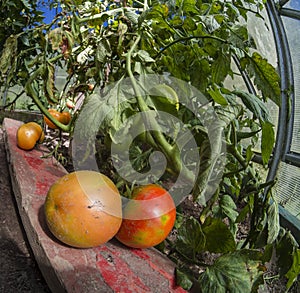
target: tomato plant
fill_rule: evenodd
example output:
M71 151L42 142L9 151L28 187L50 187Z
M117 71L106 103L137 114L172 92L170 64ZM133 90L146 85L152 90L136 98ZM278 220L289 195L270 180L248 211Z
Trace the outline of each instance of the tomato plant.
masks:
M50 187L45 201L44 208L47 225L54 236L65 244L75 247L84 248L98 246L108 241L115 236L121 224L122 219L121 198L117 188L111 180L103 174L93 171L88 171L84 170L70 173L60 178Z
M182 182L192 183L190 167L199 163L199 171L191 193L192 201L199 206L199 217L190 219L179 204L177 226L178 240L170 244L172 253L203 269L196 277L187 264L178 274L184 282L191 279L207 292L212 288L220 290L234 290L223 287L227 280L233 276L239 287L255 291L263 281L261 269L268 256L257 253L257 249L273 247L282 251L282 243L293 243L292 236L286 232L282 236L279 221L278 205L273 200L271 190L264 195L265 188L276 182L266 182L261 173L261 169L267 169L275 141L275 133L266 102L271 100L275 107L280 107L280 93L289 89L280 89L280 79L276 69L259 51L248 29L247 21L250 14L265 19L261 14L265 1L203 1L189 0L167 1L52 1L53 5L61 4L62 11L48 24L42 24L7 37L0 59L0 85L8 87L18 83L46 117L63 131L73 133L73 122L66 125L53 118L47 110L54 105L62 109L69 100L75 103L70 106L75 119L81 125L78 134L82 142L87 142L86 152L80 157L87 158L94 149L96 136L96 149L102 171L110 174L122 191L131 185L138 173L147 174L151 166L149 160L152 154L159 150L166 158L166 169L162 177L155 181L173 180L182 172ZM142 120L134 125L126 122L136 114L144 113L164 111L183 123L179 127L190 130L195 139L199 160L195 160L188 151L186 156L181 156L180 149L174 145L174 138L179 129L167 119L163 128L153 116L146 122ZM217 159L214 152L226 144L225 164L221 179L211 198L205 198ZM206 127L198 116L213 110L225 136L211 143ZM163 87L152 94L144 94L138 83L148 73L165 76ZM206 104L199 106L183 87L172 88L168 80L170 76L177 78L201 91L207 100ZM116 160L121 164L124 177L133 179L130 183L120 175L112 163L113 155L108 147L114 143L120 147ZM291 244L289 251L289 265L286 269L291 280L295 273L292 266L297 260L298 250ZM222 254L212 265L201 265L202 254L207 252ZM240 239L236 235L239 224L250 219L250 225L246 238ZM66 72L65 83L61 90L56 89L58 67ZM133 139L129 149L129 162L125 161L123 148L128 139ZM127 78L130 82L125 91L118 86ZM139 130L139 136L132 138L129 131L135 128ZM258 151L263 165L258 166L254 161ZM254 85L245 91L241 76L245 79L247 85ZM147 131L145 124L151 125L157 131ZM195 114L188 110L187 104L192 104ZM123 100L117 106L115 100ZM161 91L167 92L167 97Z
M37 143L42 143L45 137L44 132L42 128L38 123L34 122L27 122L29 123L22 124L18 129L16 135L17 143L18 147L19 147L24 150L30 150L34 148Z
M154 184L149 184L149 185L137 187L133 190L130 200L123 210L123 220L120 228L116 236L117 239L124 244L130 247L137 248L148 248L157 245L166 239L166 238L171 231L175 223L176 215L176 210L174 202L170 194L163 188Z

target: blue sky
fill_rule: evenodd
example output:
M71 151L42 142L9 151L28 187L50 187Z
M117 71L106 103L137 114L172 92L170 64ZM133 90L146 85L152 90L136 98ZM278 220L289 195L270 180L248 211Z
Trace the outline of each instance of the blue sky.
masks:
M47 22L47 24L51 22L55 16L57 12L56 9L52 9L50 10L48 6L45 6L41 5L40 8L44 13L45 18L44 20L46 24Z

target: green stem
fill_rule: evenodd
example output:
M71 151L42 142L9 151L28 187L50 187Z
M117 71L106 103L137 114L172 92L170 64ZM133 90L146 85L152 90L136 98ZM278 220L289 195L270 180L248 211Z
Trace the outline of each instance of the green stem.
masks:
M27 82L25 86L26 93L32 98L34 102L44 115L53 123L60 129L65 132L70 132L71 128L71 122L67 125L65 125L56 120L48 111L39 98L35 90L32 85L35 80L42 72L42 66L41 66L31 75Z
M200 222L203 224L208 214L210 213L213 206L219 197L220 190L219 186L218 188L211 199L207 202L207 204L202 211L200 217Z
M194 174L191 173L181 162L180 154L175 146L170 145L163 134L160 130L160 126L155 119L149 119L144 122L151 126L150 129L156 129L158 130L151 133L157 146L165 155L169 163L171 163L177 173L183 172L188 180L193 182ZM133 53L141 38L140 33L136 38L133 44L127 54L126 59L126 66L127 72L132 84L136 97L139 108L141 112L146 112L150 110L143 97L131 69L131 57Z
M132 84L136 97L139 108L141 112L145 112L150 111L150 110L143 97L141 93L131 69L131 57L134 50L139 42L141 38L139 34L134 43L128 52L126 58L126 62L127 72ZM163 135L161 131L154 131L152 135L154 136L156 141L161 148L168 157L173 156L173 147L171 146ZM148 124L151 125L151 129L160 129L159 125L157 123L154 119L151 119L151 121L147 121Z
M228 43L227 41L218 37L213 36L209 36L208 35L204 36L192 36L180 38L167 45L167 46L163 48L158 52L156 56L154 56L154 59L158 58L162 53L170 47L179 42L186 41L194 39L211 39L216 40L223 43Z
M230 143L227 147L227 149L235 158L240 164L243 168L244 169L246 169L248 165L247 164L245 161L245 160L242 155L238 152L235 146L231 144Z

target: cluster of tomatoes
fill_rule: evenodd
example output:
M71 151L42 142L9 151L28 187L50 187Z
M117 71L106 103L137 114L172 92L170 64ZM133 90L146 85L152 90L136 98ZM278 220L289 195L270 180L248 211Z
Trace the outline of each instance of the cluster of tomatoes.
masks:
M122 199L118 190L114 183L106 176L99 172L86 170L81 170L70 173L58 179L50 188L46 197L44 208L47 225L54 236L62 242L70 246L80 248L86 248L98 246L105 243L114 237L127 246L134 248L146 248L155 246L165 240L171 231L174 225L176 217L176 210L174 202L170 194L163 188L155 184L150 184L134 188L131 197L126 204L122 208Z
M17 133L17 144L21 149L26 150L30 150L34 148L37 143L41 143L44 141L45 135L42 127L38 123L34 122L30 122L23 124L18 128ZM54 109L49 109L48 111L53 118L65 125L69 125L71 118L71 114L67 111L60 112ZM47 126L52 129L57 129L57 126L53 123L44 115L44 121Z
M86 170L71 172L58 179L50 188L47 194L44 206L45 217L48 226L53 235L62 242L73 247L85 248L98 246L108 241L114 237L127 246L135 248L143 248L152 247L162 242L170 233L175 223L176 215L176 210L174 202L170 194L161 186L154 184L139 186L133 189L130 199L126 198L126 203L122 202L122 198L115 184L106 176L98 172ZM22 124L17 131L17 145L24 150L32 150L37 143L42 143L45 135L41 126L34 122ZM61 123L66 124L70 122L71 117L69 112L59 112L55 110L49 110L50 114ZM44 117L45 123L51 128L57 128L48 118Z

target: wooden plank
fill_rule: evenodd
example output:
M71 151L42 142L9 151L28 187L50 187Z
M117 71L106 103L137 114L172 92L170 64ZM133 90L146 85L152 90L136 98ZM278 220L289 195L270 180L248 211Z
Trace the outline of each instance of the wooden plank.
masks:
M114 239L99 247L87 249L79 249L66 246L54 238L48 229L44 218L43 205L48 189L57 179L66 174L66 170L53 158L42 159L41 156L46 149L36 148L31 151L23 151L16 146L16 130L23 123L6 117L3 122L7 154L13 189L22 221L30 244L38 264L52 292L101 292L122 292L126 293L153 292L161 293L168 292L186 292L182 288L175 285L174 270L176 265L154 248L142 250L138 249L129 249Z

